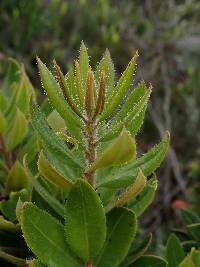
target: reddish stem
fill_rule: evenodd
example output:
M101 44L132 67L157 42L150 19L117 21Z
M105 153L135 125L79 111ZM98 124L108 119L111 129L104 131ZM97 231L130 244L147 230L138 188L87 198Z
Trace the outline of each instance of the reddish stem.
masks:
M93 265L91 261L90 261L86 262L86 263L85 267L93 267Z
M85 134L87 145L85 155L87 163L86 169L88 169L95 160L96 158L96 148L97 144L96 139L96 125L94 121L88 119L85 124L86 131ZM94 171L86 171L84 174L88 182L93 186L94 180Z

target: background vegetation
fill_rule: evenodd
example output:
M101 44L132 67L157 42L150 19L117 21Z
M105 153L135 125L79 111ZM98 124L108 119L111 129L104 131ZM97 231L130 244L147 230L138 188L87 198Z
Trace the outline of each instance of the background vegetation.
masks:
M137 1L79 0L81 1L47 0L0 0L0 77L5 76L9 58L12 57L24 63L27 72L33 84L41 90L39 78L37 80L36 55L49 64L54 57L65 70L70 66L82 39L89 49L92 60L98 61L103 51L108 47L116 67L116 73L120 74L136 50L140 50L137 75L134 82L142 78L153 85L153 92L151 102L148 108L148 113L144 127L139 136L138 145L142 151L147 150L158 137L163 135L167 128L171 133L171 145L167 158L160 171L159 191L156 200L151 208L144 217L143 222L145 228L160 229L156 231L158 240L165 231L160 231L162 222L167 222L167 231L172 225L171 220L174 216L177 221L176 208L186 205L199 212L200 168L199 152L200 144L200 96L199 92L200 80L200 36L199 32L200 20L199 14L200 4L198 0ZM185 202L176 202L177 198Z

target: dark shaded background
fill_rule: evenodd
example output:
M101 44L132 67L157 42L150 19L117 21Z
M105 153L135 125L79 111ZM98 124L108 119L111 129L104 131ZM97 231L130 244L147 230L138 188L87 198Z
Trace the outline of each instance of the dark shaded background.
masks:
M167 128L171 133L171 145L168 156L159 173L159 190L157 198L142 220L144 227L155 231L158 239L162 238L164 228L168 229L175 224L172 219L176 222L176 210L172 208L175 200L181 199L187 202L194 209L199 210L200 174L200 75L200 0L171 0L117 1L100 0L96 1L82 0L78 1L50 0L0 0L0 80L4 76L9 58L13 57L23 63L34 85L41 89L37 72L35 56L39 55L46 64L51 64L53 57L57 60L65 71L76 55L82 39L89 49L92 63L99 61L102 54L107 46L110 51L116 67L116 74L119 75L138 48L140 56L135 81L142 79L153 85L153 95L150 102L144 126L138 137L138 146L141 151L145 151L161 137Z

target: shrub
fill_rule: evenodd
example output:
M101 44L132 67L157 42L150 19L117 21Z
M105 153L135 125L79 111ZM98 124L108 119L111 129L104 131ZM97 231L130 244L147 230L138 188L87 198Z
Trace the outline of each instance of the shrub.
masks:
M52 74L38 57L38 65L42 84L53 109L48 118L32 97L31 108L31 121L39 139L41 150L38 157L38 174L34 174L28 167L26 156L24 159L24 166L30 178L32 188L30 201L18 200L17 215L26 243L31 250L34 258L23 262L23 265L60 267L99 266L150 266L150 264L161 264L158 266L166 266L166 261L162 258L148 255L144 255L151 241L151 234L139 243L134 241L137 230L138 218L152 202L157 186L157 179L154 172L160 165L164 158L169 144L169 134L158 144L142 156L137 156L135 137L142 125L151 89L142 81L132 90L132 80L136 66L137 52L132 59L117 83L115 83L115 74L113 62L107 49L94 72L90 66L86 47L81 43L79 59L75 63L74 68L65 75L54 60L54 64L56 75ZM19 258L10 255L10 262L14 257L16 265ZM127 93L131 87L131 92Z
M127 97L122 107L118 110L119 105L126 95L129 88L132 84L132 78L135 70L137 54L132 59L116 85L114 67L107 50L94 72L89 64L89 59L86 48L82 42L80 52L79 61L75 61L74 69L65 76L54 60L56 73L55 77L42 62L39 58L38 65L42 83L49 100L57 112L57 120L65 122L65 127L56 132L50 127L44 115L36 103L32 104L32 123L40 138L42 146L38 161L39 174L43 177L34 178L34 183L38 185L47 181L55 186L52 191L57 190L62 197L61 201L53 197L49 198L50 204L61 220L55 219L52 215L31 203L24 203L21 212L20 221L25 240L32 251L43 264L51 266L121 266L130 266L136 258L132 257L128 261L124 261L136 234L138 217L152 201L156 189L157 181L154 172L164 158L169 142L168 134L160 143L144 155L138 158L136 154L135 136L142 124L151 88L147 88L144 82L139 83Z

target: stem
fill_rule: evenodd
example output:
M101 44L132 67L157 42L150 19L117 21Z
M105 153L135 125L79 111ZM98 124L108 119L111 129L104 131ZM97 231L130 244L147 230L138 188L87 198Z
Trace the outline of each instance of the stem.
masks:
M8 150L6 145L5 140L2 134L0 134L0 147L2 154L9 169L12 167L12 156L10 152Z
M90 261L86 262L86 263L85 267L93 267L93 265L91 261Z
M96 138L96 121L91 119L87 119L85 123L85 128L86 146L85 156L86 160L86 170L88 169L95 160L96 158L96 149L97 145ZM95 172L93 171L85 171L84 174L87 181L93 186L94 186L94 178ZM90 266L89 264L88 266Z

